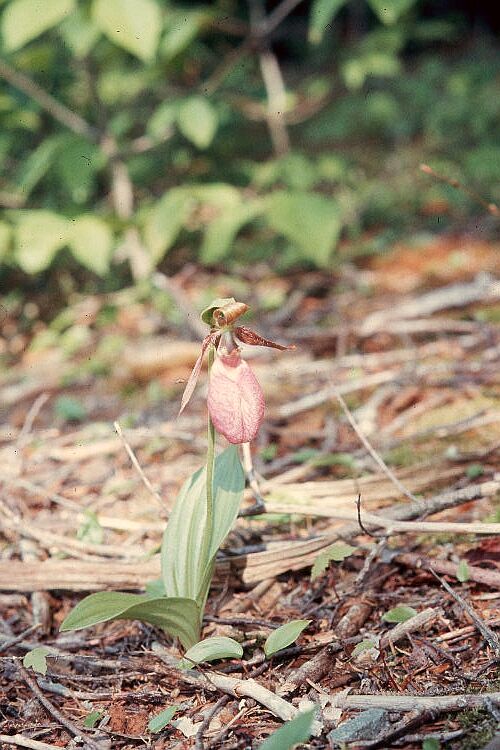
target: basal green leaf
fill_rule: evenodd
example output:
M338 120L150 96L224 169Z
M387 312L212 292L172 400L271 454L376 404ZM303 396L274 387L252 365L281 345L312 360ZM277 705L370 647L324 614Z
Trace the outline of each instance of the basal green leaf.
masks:
M174 188L164 195L152 210L146 220L144 227L144 238L154 263L159 262L174 243L185 222L192 210L194 204L193 200L184 188Z
M186 652L181 663L189 668L193 663L198 664L202 662L228 658L240 658L243 654L243 648L238 642L231 638L222 636L216 636L207 638L197 643Z
M15 231L15 258L21 268L28 273L36 273L44 270L49 267L59 249L67 243L69 224L66 219L50 211L43 210L21 211L16 216L18 222Z
M46 0L42 2L38 0L11 0L4 11L2 19L2 34L5 50L11 51L21 48L30 41L56 25L75 9L75 0Z
M417 614L417 611L411 607L406 605L401 605L387 611L382 617L382 620L389 623L400 623L404 622L408 620Z
M326 28L344 5L346 4L347 0L314 0L311 7L309 29L309 41L316 44L322 40Z
M197 642L199 617L199 609L195 601L189 598L171 597L160 597L152 598L147 595L141 595L119 592L98 592L87 597L78 603L62 623L60 631L78 630L104 622L121 619L128 620L141 620L162 628L171 635L178 636L186 649Z
M161 12L156 0L94 0L92 8L93 19L96 24L109 39L146 63L151 61L155 54L157 49L162 23Z
M374 12L383 23L388 24L393 24L397 22L401 16L411 8L416 2L416 0L390 0L390 3L386 0L368 0L368 3Z
M340 562L353 553L356 548L342 542L335 542L318 555L313 565L311 572L311 580L313 580L323 573L327 568L330 562Z
M290 750L297 744L307 742L311 736L315 712L312 710L305 712L301 712L293 719L287 722L281 727L270 735L258 748L258 750Z
M36 672L45 676L47 672L47 666L46 657L51 653L50 649L43 646L36 647L26 653L23 659L23 665L27 668L31 668Z
M281 234L297 246L303 259L310 261L321 268L326 266L337 243L341 227L340 212L337 204L332 200L321 195L302 192L275 191L269 198L267 202L266 218L269 224L277 233Z
M201 469L185 482L176 500L165 531L162 546L162 575L167 596L172 597L185 597L196 600L202 611L207 595L216 553L232 527L237 516L244 489L244 475L236 446L231 446L215 459L214 484L213 535L206 557L203 556L204 546L203 542L206 519L206 468Z
M152 733L157 733L163 730L170 722L176 712L179 708L179 706L174 705L170 706L154 716L150 719L147 726L149 731Z
M199 96L192 96L185 100L180 107L177 116L177 122L181 133L199 149L204 149L208 147L212 141L216 132L218 123L218 118L217 113L213 106L206 98Z
M113 247L113 235L107 223L95 215L86 215L79 217L71 222L68 240L72 254L83 265L95 273L102 276L108 271Z
M311 620L304 620L298 619L286 623L275 630L269 635L264 644L264 652L267 658L294 642L306 627L310 624Z

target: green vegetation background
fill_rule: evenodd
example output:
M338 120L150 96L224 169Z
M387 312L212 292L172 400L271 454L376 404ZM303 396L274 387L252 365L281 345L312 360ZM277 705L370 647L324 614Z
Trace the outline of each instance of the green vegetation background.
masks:
M465 195L418 172L422 160L496 202L500 201L500 142L499 138L500 60L490 28L472 29L450 2L439 15L428 14L428 6L417 0L324 0L266 3L256 0L223 0L187 3L145 0L0 0L0 206L0 282L20 285L64 268L90 289L112 289L147 277L160 265L171 273L190 260L224 269L272 258L278 271L299 265L331 268L342 257L380 251L392 238L412 232L466 224L482 209Z

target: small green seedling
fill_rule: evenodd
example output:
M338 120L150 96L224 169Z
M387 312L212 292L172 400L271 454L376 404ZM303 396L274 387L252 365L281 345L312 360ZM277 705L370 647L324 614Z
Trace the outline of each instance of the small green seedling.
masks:
M275 630L269 635L264 644L264 652L267 658L290 645L295 641L306 627L310 624L311 620L302 620L298 619L289 622L281 626Z
M401 623L405 622L416 615L417 611L411 607L406 605L400 605L396 607L389 610L382 615L382 620L389 623Z
M37 647L26 653L23 659L23 665L27 668L31 668L36 672L44 676L47 674L47 664L46 657L52 652L47 647L41 646Z

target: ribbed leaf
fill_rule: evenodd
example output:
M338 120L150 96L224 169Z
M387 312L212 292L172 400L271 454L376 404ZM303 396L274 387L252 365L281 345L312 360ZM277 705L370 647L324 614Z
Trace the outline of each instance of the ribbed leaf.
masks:
M183 486L176 500L165 531L162 546L162 575L167 596L172 597L185 597L196 600L202 610L207 595L216 553L229 532L237 516L244 489L244 475L236 447L232 446L216 457L214 475L214 518L212 539L207 554L203 556L204 545L203 540L206 521L206 468L200 469Z
M162 628L171 635L178 636L185 648L192 646L198 639L199 610L195 601L189 598L169 597L160 597L152 598L147 595L141 595L119 592L98 592L87 597L78 603L65 619L60 627L60 631L78 630L104 622L122 619L127 620L141 620Z

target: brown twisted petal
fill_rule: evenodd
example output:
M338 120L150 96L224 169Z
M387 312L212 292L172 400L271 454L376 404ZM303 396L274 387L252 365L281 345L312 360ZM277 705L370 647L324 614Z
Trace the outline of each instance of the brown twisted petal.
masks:
M189 401L192 395L196 385L201 369L204 356L207 349L211 344L216 346L221 336L220 332L216 331L207 335L203 341L200 353L191 373L187 383L182 398L178 416L180 415Z
M296 345L282 345L262 337L253 331L243 326L239 326L234 329L235 336L241 341L246 344L257 346L261 346L273 348L284 351L285 350L294 350Z
M244 303L235 301L227 304L222 307L216 309L213 313L213 319L219 327L230 325L248 310L249 306Z

